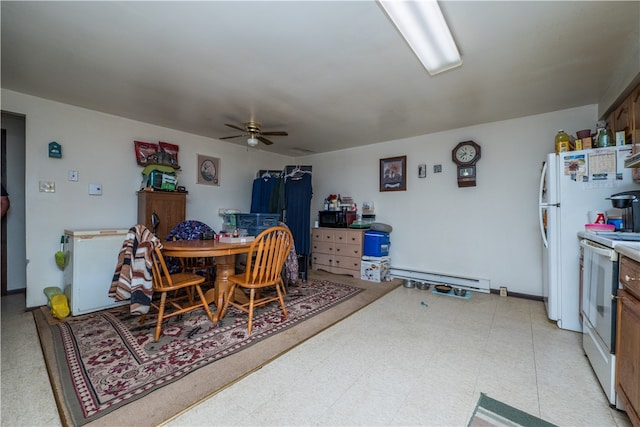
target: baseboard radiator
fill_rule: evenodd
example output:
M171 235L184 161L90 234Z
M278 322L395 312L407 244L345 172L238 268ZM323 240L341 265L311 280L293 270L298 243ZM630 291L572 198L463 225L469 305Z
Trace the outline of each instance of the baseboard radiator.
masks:
M433 283L442 283L451 285L451 286L484 293L490 293L490 280L486 279L479 279L433 273L418 271L407 269L391 267L390 274L393 278L407 279Z

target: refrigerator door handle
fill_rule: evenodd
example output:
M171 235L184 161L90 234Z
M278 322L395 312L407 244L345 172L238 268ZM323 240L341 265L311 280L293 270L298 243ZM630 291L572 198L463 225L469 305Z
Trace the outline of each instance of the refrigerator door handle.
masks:
M544 162L540 177L539 188L539 203L537 204L541 205L544 204L543 195L545 191L544 185L545 183L545 179L548 166L548 162Z

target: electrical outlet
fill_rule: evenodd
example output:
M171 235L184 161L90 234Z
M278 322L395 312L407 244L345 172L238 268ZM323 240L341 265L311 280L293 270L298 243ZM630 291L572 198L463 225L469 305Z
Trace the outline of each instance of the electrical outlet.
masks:
M507 287L500 287L500 296L504 297L508 296Z
M434 165L433 170L434 173L441 173L442 171L442 165L440 164L436 165Z

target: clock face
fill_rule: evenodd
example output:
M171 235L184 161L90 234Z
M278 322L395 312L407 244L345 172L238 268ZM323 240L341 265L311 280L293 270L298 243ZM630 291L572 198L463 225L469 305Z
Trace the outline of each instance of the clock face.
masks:
M471 145L463 145L457 149L455 155L457 160L462 163L469 163L474 160L477 155L477 152L475 147Z

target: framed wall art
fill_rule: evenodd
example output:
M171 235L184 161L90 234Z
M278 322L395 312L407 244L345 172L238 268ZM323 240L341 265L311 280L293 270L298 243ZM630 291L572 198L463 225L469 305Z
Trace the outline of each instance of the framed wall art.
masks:
M197 177L196 182L199 184L219 186L220 159L218 158L197 154Z
M406 191L407 187L406 182L406 156L398 156L400 157L395 157L380 159L380 192L393 191Z

